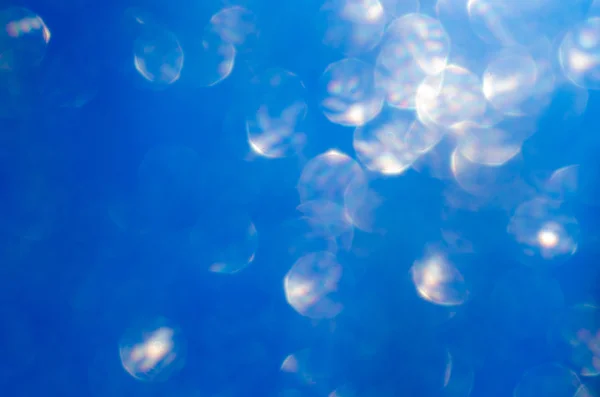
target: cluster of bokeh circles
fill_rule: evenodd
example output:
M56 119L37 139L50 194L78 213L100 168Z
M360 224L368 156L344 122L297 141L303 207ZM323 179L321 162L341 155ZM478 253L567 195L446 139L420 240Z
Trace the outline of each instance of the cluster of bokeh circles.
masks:
M586 242L577 208L600 205L600 163L593 152L580 151L558 167L539 166L543 145L562 141L539 127L558 94L568 98L569 104L555 111L555 130L571 132L569 123L585 114L590 95L600 88L600 4L587 0L441 0L422 4L417 0L323 0L308 29L320 37L320 45L339 55L323 69L312 90L307 89L302 74L273 65L255 70L246 83L242 111L248 160L272 161L275 168L280 158L296 158L302 167L296 178L298 220L293 225L296 239L287 248L293 258L280 285L287 303L300 317L332 323L351 304L339 286L347 269L344 258L352 254L356 237L370 235L385 239L392 222L385 211L399 207L379 187L381 181L394 183L415 172L440 181L444 185L446 225L459 222L457 213L477 214L493 207L508 215L504 231L519 249L515 259L519 266L495 279L488 298L499 327L511 335L522 336L544 329L555 354L547 362L530 369L514 384L514 396L589 397L595 393L585 382L600 375L600 307L593 301L568 302L550 270L566 265ZM235 72L238 60L245 60L261 47L261 22L249 4L223 6L199 30L198 39L187 43L157 16L142 9L127 8L120 19L132 39L130 65L141 90L161 91L182 83L204 90L215 90ZM139 191L134 201L114 200L106 212L116 227L122 230L137 227L140 233L173 222L174 212L164 211L168 206L193 208L206 193L201 158L194 148L183 145L161 145L148 150L137 170ZM460 237L460 229L447 227L416 256L408 272L415 296L440 310L436 321L449 323L474 296L468 259L478 249ZM193 211L180 223L190 246L202 246L204 270L233 279L256 260L261 230L244 210L230 212L209 227ZM119 349L122 366L133 378L146 381L165 379L185 365L187 334L168 319L153 317L148 323L134 324L123 336ZM40 66L53 30L33 10L11 7L0 13L0 71L15 72ZM473 363L447 349L438 383L444 396L468 397L478 376ZM305 348L282 358L281 372L294 374L303 384L318 385L326 375L320 352ZM310 130L315 112L348 131L344 143L309 158L305 149L315 136ZM89 90L70 98L68 106L81 107L94 97ZM326 391L333 397L357 395L351 383ZM289 389L286 394L301 395L299 391Z

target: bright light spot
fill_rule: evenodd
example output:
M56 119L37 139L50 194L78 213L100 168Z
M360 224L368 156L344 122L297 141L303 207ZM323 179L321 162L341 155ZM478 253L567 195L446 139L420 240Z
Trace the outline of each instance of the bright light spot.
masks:
M545 248L550 248L554 247L558 244L559 240L559 238L556 232L552 230L544 229L543 229L539 231L538 236L538 240L541 246Z

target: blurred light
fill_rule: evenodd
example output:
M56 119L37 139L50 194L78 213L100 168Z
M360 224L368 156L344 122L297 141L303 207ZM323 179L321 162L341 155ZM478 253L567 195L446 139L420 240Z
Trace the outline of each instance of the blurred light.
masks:
M185 345L178 330L170 327L164 319L159 319L149 328L143 327L129 329L121 341L120 350L121 361L124 368L130 375L139 380L148 381L166 379L174 370L179 369L182 363Z

